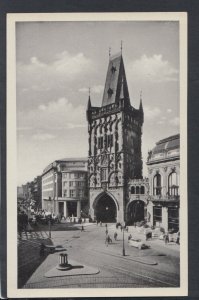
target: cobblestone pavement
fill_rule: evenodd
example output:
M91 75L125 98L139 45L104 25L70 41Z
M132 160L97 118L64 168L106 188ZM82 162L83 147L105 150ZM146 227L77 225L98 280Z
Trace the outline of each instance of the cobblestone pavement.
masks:
M94 224L84 224L85 231L81 232L81 226L76 224L74 230L64 231L52 231L52 238L48 240L48 234L44 232L40 233L44 238L47 243L51 243L55 245L61 245L67 249L68 257L70 264L70 258L84 265L95 267L100 269L100 273L92 276L85 275L83 276L72 276L53 278L45 278L44 274L57 265L59 258L59 253L50 254L43 259L30 275L26 277L26 283L23 288L50 288L54 287L67 288L77 288L81 287L85 288L109 287L174 287L179 286L179 245L164 245L164 241L154 240L145 242L150 245L150 249L140 250L129 246L127 239L130 233L134 236L144 238L143 234L139 233L135 228L129 226L129 233L125 232L125 256L122 255L123 250L122 243L122 231L116 229L114 224L108 224L108 230L112 240L115 230L118 234L118 240L107 246L105 244L105 226L101 226ZM31 252L29 249L29 256L32 252L33 259L37 260L34 256L38 257L38 249L35 244L35 253L33 245ZM29 244L36 242L40 243L40 239L37 239L34 232ZM25 263L20 260L20 269L24 270ZM26 252L25 247L21 244L24 253ZM19 243L24 243L23 238Z

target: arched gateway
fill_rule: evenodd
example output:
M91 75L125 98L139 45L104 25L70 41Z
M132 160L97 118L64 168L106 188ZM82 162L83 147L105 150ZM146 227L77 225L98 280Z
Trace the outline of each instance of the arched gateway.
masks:
M107 193L103 193L98 197L97 197L93 204L95 219L99 222L116 222L117 218L117 209L116 204L112 197L108 194Z
M131 202L130 202L128 206L127 213L127 221L129 225L133 225L135 222L139 222L144 220L145 216L145 205L144 201L140 200L135 200Z

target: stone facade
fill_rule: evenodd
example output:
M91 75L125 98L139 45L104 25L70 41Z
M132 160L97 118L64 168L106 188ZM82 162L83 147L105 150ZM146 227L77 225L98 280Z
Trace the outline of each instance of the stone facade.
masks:
M59 160L55 161L45 168L42 175L42 208L48 211L57 215L59 214L66 217L71 216L80 217L82 209L86 210L86 206L88 214L88 204L87 181L87 158L65 158L67 159Z
M127 218L127 224L133 225L136 222L143 221L147 221L147 208L149 196L149 182L148 178L144 178L142 179L134 179L129 181L129 200L128 204L126 208Z
M89 142L88 165L88 182L89 188L90 210L91 217L98 220L123 222L126 221L126 208L129 202L128 183L129 179L142 178L141 138L142 134L143 114L142 101L138 110L132 107L130 102L123 60L122 54L110 58L105 85L104 93L101 107L93 107L89 96L87 111Z
M180 197L180 139L179 135L175 135L167 138L158 142L153 150L149 152L148 161L147 161L149 181L150 191L149 202L147 207L148 219L148 223L155 226L162 227L167 231L172 229L179 230Z

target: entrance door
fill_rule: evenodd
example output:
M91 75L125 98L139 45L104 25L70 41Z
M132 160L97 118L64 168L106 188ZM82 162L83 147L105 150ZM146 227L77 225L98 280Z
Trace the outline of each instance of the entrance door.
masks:
M58 203L59 205L59 213L62 217L64 214L64 202L60 202Z
M128 209L127 215L128 223L129 225L133 225L135 222L139 222L144 220L144 202L140 200L135 200L129 204Z
M71 216L76 217L77 215L77 202L75 201L67 201L68 215L69 217L73 217Z
M117 210L116 205L113 199L107 194L103 194L97 202L95 209L95 214L97 221L106 222L106 223L111 222L116 222L117 216Z
M172 229L176 231L176 233L179 229L179 208L173 207L168 207L168 228L169 230Z

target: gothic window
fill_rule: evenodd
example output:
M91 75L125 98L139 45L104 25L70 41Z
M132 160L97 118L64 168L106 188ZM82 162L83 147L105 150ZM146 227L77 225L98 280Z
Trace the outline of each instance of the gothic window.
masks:
M178 177L176 172L172 172L172 174L171 172L168 178L168 194L173 196L177 196L178 194L179 188L178 181Z
M116 71L116 67L112 66L111 71L113 73L117 72Z
M141 186L141 194L145 194L145 187L143 186Z
M101 171L101 181L106 181L107 179L107 175L106 168L102 168Z
M161 184L161 175L158 173L154 176L153 181L153 195L161 195L161 187L162 189Z
M135 194L135 187L133 185L131 188L131 194Z
M98 137L98 149L102 149L103 147L103 137Z
M111 134L109 135L108 136L108 147L113 147L113 135Z
M136 186L136 194L139 194L140 193L139 188L139 186Z

